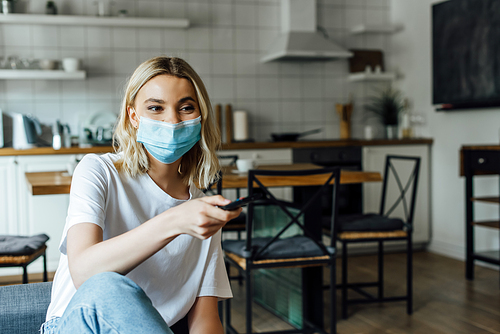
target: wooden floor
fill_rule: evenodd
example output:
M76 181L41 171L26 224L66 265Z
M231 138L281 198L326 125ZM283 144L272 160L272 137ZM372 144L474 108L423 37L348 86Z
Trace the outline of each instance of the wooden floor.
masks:
M489 333L500 334L500 272L496 270L476 266L475 281L467 281L464 277L464 262L425 252L419 252L414 254L414 314L408 317L404 302L350 306L349 311L349 318L345 320L339 319L337 325L339 334L374 334L385 333L402 334L406 333L429 334L450 334ZM387 254L385 258L386 295L404 294L405 282L405 254ZM349 281L374 280L376 273L376 258L372 256L357 256L349 258ZM257 305L254 306L254 331L262 331L292 328ZM244 332L244 287L232 282L234 297L232 304L233 313L232 323L240 332ZM1 279L0 284L20 283L21 276ZM40 275L31 275L30 282L42 280ZM325 318L328 313L330 304L325 304ZM325 291L325 301L329 292ZM339 310L341 304L337 303ZM339 262L337 268L341 268ZM327 275L325 272L325 284Z
M414 254L414 313L410 316L406 314L406 304L402 302L358 305L349 307L349 318L345 320L338 319L337 326L338 333L343 334L414 333L423 334L500 333L500 272L496 270L476 266L476 277L474 281L467 281L464 277L464 262L425 252L419 252ZM406 259L404 254L387 254L385 260L386 296L405 293L405 267ZM357 256L349 258L349 281L376 280L376 256ZM253 323L255 332L292 328L257 305L253 313L254 319ZM233 324L240 332L244 332L244 288L235 281L232 283L234 296L232 304L233 314ZM325 320L330 307L328 302L325 306ZM328 297L328 291L325 291L325 301ZM336 304L340 311L340 303ZM337 268L341 268L339 262Z

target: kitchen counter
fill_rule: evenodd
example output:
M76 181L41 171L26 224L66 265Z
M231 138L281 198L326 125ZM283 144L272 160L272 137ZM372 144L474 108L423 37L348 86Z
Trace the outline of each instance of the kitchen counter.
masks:
M256 142L234 143L228 144L223 142L222 147L223 150L260 149L295 148L332 147L362 146L401 145L411 145L432 144L434 139L426 138L417 138L413 139L400 139L392 140L384 139L364 140L360 139L340 140L299 141L293 142ZM77 147L67 148L63 148L56 150L50 147L43 147L24 150L16 150L12 148L0 148L0 156L40 155L75 154L104 153L113 152L113 147L109 146L95 146L88 148L81 148Z
M379 146L384 145L408 145L431 144L433 143L433 139L427 138L416 138L414 139L394 139L396 140L380 139L367 140L361 139L335 140L328 140L306 141L307 140L292 142L257 142L235 143L228 144L224 143L222 145L222 150L251 149L264 149L287 148L303 148L326 147L336 147L359 146L371 146L375 145Z
M88 148L80 148L76 146L69 148L62 148L59 150L55 150L51 147L41 147L30 149L19 150L11 148L0 148L0 156L11 156L34 155L47 155L70 154L77 154L100 153L104 153L113 152L113 147L109 146L95 146Z

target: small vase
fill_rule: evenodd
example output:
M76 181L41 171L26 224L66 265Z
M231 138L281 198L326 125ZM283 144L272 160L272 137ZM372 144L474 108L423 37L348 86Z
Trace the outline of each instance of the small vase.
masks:
M398 126L396 125L386 125L385 128L386 134L386 138L389 139L396 139L398 136Z

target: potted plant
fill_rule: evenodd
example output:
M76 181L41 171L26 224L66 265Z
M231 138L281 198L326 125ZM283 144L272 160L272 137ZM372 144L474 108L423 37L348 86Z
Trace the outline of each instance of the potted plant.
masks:
M386 137L389 139L393 139L397 137L398 129L399 116L404 107L404 100L401 91L394 89L389 85L387 88L380 91L378 95L370 97L365 108L377 117L385 127L386 133Z

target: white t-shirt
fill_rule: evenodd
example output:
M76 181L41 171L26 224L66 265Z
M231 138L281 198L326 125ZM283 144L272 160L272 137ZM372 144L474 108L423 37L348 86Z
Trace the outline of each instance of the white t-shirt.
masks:
M61 316L76 291L69 270L66 249L66 239L69 228L78 223L94 223L102 228L104 240L114 237L132 229L170 208L185 202L171 197L155 184L147 173L134 178L118 172L112 162L117 160L118 155L109 153L101 156L90 154L84 157L75 169L72 182L67 219L59 248L61 255L58 268L55 275L52 290L51 301L46 316L47 320ZM205 296L215 296L223 299L232 297L221 248L221 232L219 231L213 236L203 241L185 234L180 235L167 245L126 275L143 289L168 325L171 326L186 315L194 303L196 297ZM198 198L205 195L194 186L189 189L190 199Z

